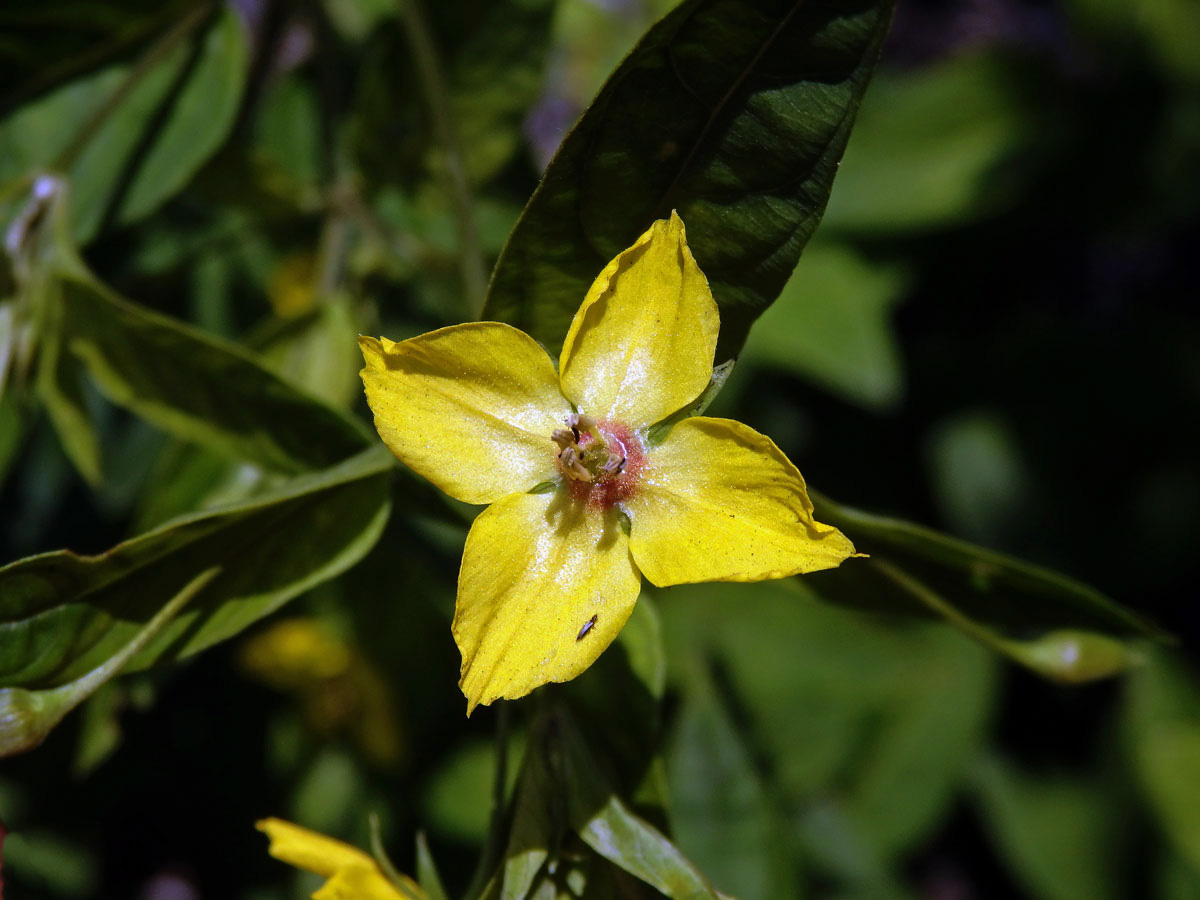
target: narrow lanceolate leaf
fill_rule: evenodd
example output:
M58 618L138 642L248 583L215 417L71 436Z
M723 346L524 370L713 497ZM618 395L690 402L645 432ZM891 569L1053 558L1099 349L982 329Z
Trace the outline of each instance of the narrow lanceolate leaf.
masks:
M677 210L687 226L689 244L720 305L722 325L718 361L737 354L753 321L777 297L822 215L847 138L890 20L892 0L687 0L646 33L566 139L510 237L492 278L484 318L512 322L552 348L561 344L572 315L597 272L655 220Z
M126 671L191 655L231 636L306 589L340 573L361 558L375 544L389 511L388 482L392 459L382 448L371 448L333 468L299 477L246 503L175 520L93 557L62 550L31 557L0 568L0 686L46 690L66 685L102 665L129 644L158 611L203 573L218 569L192 596L182 610L127 662Z
M906 521L871 514L841 505L814 493L817 515L841 529L870 560L805 577L806 584L827 599L876 610L939 617L995 651L1049 679L1065 683L1079 683L1118 674L1138 663L1141 655L1128 640L1147 636L1169 641L1169 637L1147 621L1090 586L1056 572L972 544Z

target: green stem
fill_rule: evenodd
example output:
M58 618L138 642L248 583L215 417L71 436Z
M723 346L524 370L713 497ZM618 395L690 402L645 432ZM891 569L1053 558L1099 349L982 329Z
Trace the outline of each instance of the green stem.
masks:
M1013 642L1003 639L964 614L934 591L901 569L886 561L872 558L868 563L883 575L955 627L989 648L1005 656L1015 657Z
M55 160L53 168L61 172L69 170L109 117L136 87L140 81L178 45L192 34L211 14L215 7L211 0L200 4L187 13L146 52L121 83L84 123L71 141Z
M475 216L474 203L461 146L451 113L449 92L438 59L434 42L418 0L400 0L399 7L403 24L413 52L414 60L430 111L435 132L444 152L448 188L456 219L459 242L458 262L465 296L476 319L481 315L486 295L486 274Z

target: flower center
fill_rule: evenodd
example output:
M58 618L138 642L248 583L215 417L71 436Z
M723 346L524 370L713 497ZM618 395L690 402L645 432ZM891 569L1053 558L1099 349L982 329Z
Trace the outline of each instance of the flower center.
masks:
M630 496L636 483L636 474L642 463L642 445L626 427L617 423L600 422L584 414L573 414L566 419L567 427L553 431L552 440L558 448L557 457L559 467L571 489L572 496L607 507Z

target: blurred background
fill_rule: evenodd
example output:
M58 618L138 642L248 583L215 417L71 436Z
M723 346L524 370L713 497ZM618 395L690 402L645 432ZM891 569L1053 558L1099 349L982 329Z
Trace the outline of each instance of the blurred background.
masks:
M668 651L662 744L675 838L720 888L746 900L786 897L1039 898L1200 898L1200 684L1191 654L1199 637L1200 465L1194 423L1200 399L1200 7L1192 0L902 0L821 225L782 296L762 318L711 414L733 415L773 437L818 489L843 502L916 521L1081 578L1180 637L1177 649L1145 648L1147 664L1129 676L1077 687L1056 686L1005 663L946 626L862 614L815 599L801 582L647 590ZM331 404L363 412L356 333L406 337L470 317L442 158L400 6L381 0L243 0L229 4L155 91L100 123L95 149L72 150L70 142L119 81L195 4L8 2L0 16L0 184L64 158L73 180L74 230L89 266L121 295L254 349L275 369ZM464 531L423 510L395 517L364 562L236 638L186 663L110 683L35 751L0 763L5 885L13 898L306 897L318 883L270 859L253 820L274 814L367 846L367 812L379 814L392 859L411 872L414 834L424 828L451 892L462 890L486 829L495 709L464 718L449 620ZM660 0L446 0L426 6L428 47L443 63L484 256L493 261L560 139L638 37L673 4ZM168 437L90 393L106 471L98 487L80 479L43 417L18 430L0 422L0 562L62 547L93 554L180 513L262 490L264 476ZM146 197L122 162L163 108L164 92L203 111L193 132L176 136L197 161L168 197ZM234 69L245 79L232 94L221 75Z

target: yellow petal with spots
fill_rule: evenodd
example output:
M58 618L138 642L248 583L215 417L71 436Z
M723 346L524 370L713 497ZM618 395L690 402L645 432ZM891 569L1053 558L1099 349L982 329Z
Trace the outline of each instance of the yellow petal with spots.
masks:
M686 244L683 222L673 212L670 220L660 220L601 272L586 296L569 329L560 358L562 392L584 412L600 420L618 421L636 429L656 423L696 399L708 384L712 371L719 324L718 310L705 279Z
M656 586L705 581L756 581L834 567L856 552L848 539L835 528L815 522L802 475L770 439L736 421L698 417L677 422L661 445L651 450L637 492L625 502L631 521L631 549L638 568Z
M556 475L555 446L549 437L572 410L559 391L552 360L531 337L505 324L483 322L447 327L399 343L365 336L359 338L366 365L361 373L377 430L387 446L401 461L455 498L470 503L488 503L507 494L524 491Z
M460 685L468 701L468 714L477 704L521 697L543 683L567 681L583 672L615 638L630 615L640 589L640 577L630 557L627 537L619 526L615 510L604 510L573 498L566 487L551 493L513 495L498 501L478 516L468 535L460 574L453 632L463 658Z

